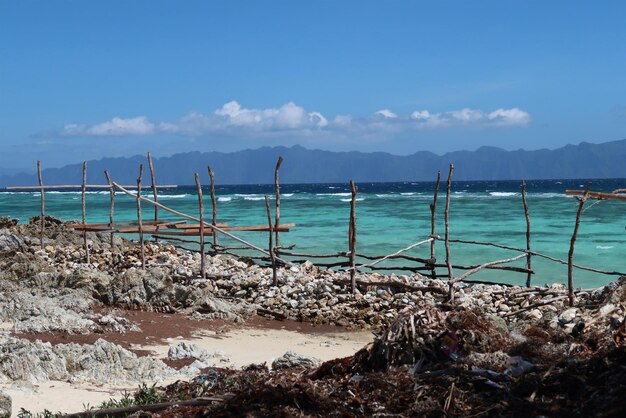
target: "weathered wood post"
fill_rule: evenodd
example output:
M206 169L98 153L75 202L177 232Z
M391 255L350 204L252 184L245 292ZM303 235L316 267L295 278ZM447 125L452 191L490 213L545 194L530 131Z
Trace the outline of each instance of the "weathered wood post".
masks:
M275 237L276 247L280 247L280 234L278 230L280 223L280 196L279 175L279 171L281 166L284 159L282 156L279 156L276 166L274 179L275 181L275 187L276 201L275 208L276 212L275 217L275 228L276 226Z
M40 192L41 196L40 199L41 203L40 226L40 241L41 249L44 249L44 244L45 222L45 196L44 198L45 190L43 184L42 177L41 162L39 159L37 162L38 180L40 188Z
M451 181L454 170L454 165L451 163L449 167L449 171L447 180L446 195L446 202L444 215L445 231L445 242L446 258L446 262L448 273L449 288L449 292L448 296L451 302L454 298L454 293L453 289L454 285L454 278L452 265L450 255L449 230L449 213L451 190Z
M208 173L210 177L210 190L212 205L212 225L215 226L217 225L217 208L215 192L215 182L214 173L209 164L208 167ZM218 238L217 231L213 228L213 241L214 251L217 252Z
M437 176L434 192L433 201L430 205L431 215L431 236L435 237L436 229L436 211L438 195L441 177L441 171L438 171ZM432 279L436 279L436 266L435 246L436 240L433 239L430 244L430 253L431 273Z
M155 173L151 154L152 153L148 152L148 159L149 167L151 178L151 186L153 193L154 201L158 203L158 194L155 179ZM154 214L155 228L155 232L158 233L158 206L154 205ZM158 242L158 237L154 240Z
M206 278L205 258L205 254L204 223L204 210L202 190L200 182L198 173L195 173L195 181L196 183L199 202L199 215L200 225L199 229L200 233L200 246L201 262L200 275L203 279Z
M527 274L526 287L530 287L531 283L532 274L530 271L532 268L532 261L531 263L532 256L530 252L531 250L531 226L528 206L526 194L526 184L525 180L522 181L521 190L522 200L523 204L526 222L526 240L527 258L526 256L527 264L527 268L529 271Z
M350 180L351 196L351 209L350 214L349 237L349 244L350 254L349 259L351 292L356 293L356 267L355 263L356 253L357 231L356 216L356 207L357 187L354 181Z
M104 173L108 184L110 188L110 200L109 227L113 229L114 221L115 196L115 190L112 183L110 176L107 170L105 170ZM114 244L114 235L112 231L110 234L110 244L112 248Z
M278 281L277 277L276 264L275 254L273 244L273 231L271 215L270 200L266 194L265 199L266 209L268 221L269 231L269 252L272 268L273 282L273 286L278 286Z
M82 221L84 227L86 223L86 193L87 171L87 164L85 160L83 163L82 192ZM83 231L83 236L84 246L86 254L86 263L90 263L90 258L89 249L87 241L87 232L86 227Z
M136 200L137 208L138 228L140 243L141 259L142 269L145 269L145 250L143 228L142 224L141 201L141 185L143 173L143 164L140 164L139 169L139 175L137 179L137 185Z
M587 201L590 187L591 187L591 183L587 183L584 189L583 195L580 197L575 197L578 201L578 209L577 211L574 229L571 239L570 244L570 248L568 254L568 299L569 305L571 308L574 304L574 297L573 274L573 260L575 243L576 241L580 224L580 220L585 202Z

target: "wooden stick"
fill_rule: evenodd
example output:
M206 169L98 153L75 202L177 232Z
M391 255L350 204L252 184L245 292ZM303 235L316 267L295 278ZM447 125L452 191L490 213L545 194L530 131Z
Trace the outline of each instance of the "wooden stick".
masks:
M276 261L273 246L273 237L270 201L269 197L266 194L265 199L269 230L269 247L268 247L271 260L272 268L273 286L278 286L278 282L276 268Z
M449 168L449 172L447 180L446 195L446 202L444 215L445 231L446 266L447 266L449 281L449 297L451 302L454 299L453 288L454 283L453 278L454 277L453 272L452 264L450 258L450 252L449 225L449 213L451 190L451 180L454 169L454 165L450 164Z
M621 194L607 193L587 191L587 198L602 200L619 200L626 201L626 195ZM566 190L565 193L571 196L583 196L586 192L583 190Z
M431 235L435 235L436 227L436 209L439 189L441 177L441 171L438 171L437 176L434 192L433 201L430 205L431 215ZM432 262L432 271L431 273L434 280L436 277L436 269L435 265L436 261L435 254L435 240L432 240L430 247L430 255Z
M349 236L350 242L350 255L349 259L350 267L350 271L351 289L352 293L356 293L356 274L357 270L355 266L357 236L356 208L357 187L354 182L355 181L350 180L351 196L351 204Z
M156 202L158 201L158 196L155 179L155 173L151 154L152 153L148 152L148 159L149 167L151 178L151 186L153 193L155 203ZM158 208L156 205L154 208L154 221L158 223Z
M115 197L115 189L112 187L110 189L110 202L109 227L113 227L114 223L114 219ZM111 184L111 179L108 171L106 169L104 172L108 184L112 186ZM111 232L110 237L110 244L112 248L114 244L114 236L113 232Z
M279 171L283 161L283 157L280 155L276 165L274 178L275 184L276 203L275 204L276 211L275 222L275 226L279 227L280 223L280 198L279 175ZM278 230L275 234L276 238L276 246L280 246L280 236Z
M568 254L568 299L569 305L571 308L574 304L573 279L573 259L575 244L577 237L580 224L580 220L585 202L587 201L590 187L591 187L591 183L587 183L584 189L582 197L575 197L578 201L578 208L576 216L574 231L573 232L570 243L570 248Z
M362 264L357 267L359 268L369 268L381 262L391 258L411 249L426 243L433 242L434 240L433 238L429 238L416 243L415 243L394 253L380 258L371 263L367 264ZM351 267L351 269L353 268L355 267Z
M472 269L457 277L453 279L450 279L450 281L455 282L463 281L463 280L472 275L485 268L496 265L509 263L517 260L522 258L526 256L525 254L521 254L512 258L501 260L489 262L482 264L477 267Z
M41 196L40 200L41 202L40 227L40 239L41 249L44 249L44 244L45 222L45 205L44 188L42 178L41 162L39 159L37 162L38 180L40 188L40 192Z
M200 233L200 244L201 264L200 275L203 279L206 278L205 259L205 252L204 229L204 213L203 196L198 173L195 173L195 181L196 183L199 202L199 217L200 221L199 225Z
M208 226L213 230L221 233L245 245L250 248L260 252L269 256L269 253L265 250L234 235L216 226L204 222L205 227ZM197 222L199 222L199 219L170 208L160 203L138 196L141 200L150 204L157 205L162 209L181 217L187 219ZM135 197L136 194L119 185L115 182L111 183L121 191L128 195ZM293 264L276 256L276 260L281 262L288 266L292 266Z
M524 209L526 224L526 248L528 252L526 253L527 261L527 268L529 271L526 282L526 287L531 287L531 281L532 273L529 272L532 270L532 265L531 258L532 256L530 252L531 248L531 226L528 206L526 194L526 184L525 180L522 181L521 190L522 200Z
M138 228L140 241L141 253L141 257L142 269L145 269L145 253L144 238L142 221L141 204L142 197L141 196L141 184L143 173L143 164L140 164L139 171L139 175L137 179L137 187L136 198L137 206Z
M83 224L86 223L86 193L87 170L87 164L85 160L83 163L83 173L82 190L81 194L82 198L82 220ZM87 240L87 231L83 231L83 238L86 255L86 263L90 264L90 257L88 245Z
M84 187L87 189L108 189L114 186L106 185L92 185L88 184L84 186L81 184L79 185L52 185L44 186L44 189L48 190L61 189L81 189ZM38 190L42 188L39 186L9 186L4 189L9 190ZM163 188L177 188L177 185L161 185L156 187L160 189ZM134 188L135 186L125 185L121 187L130 188ZM142 186L144 189L152 187L150 186Z
M449 242L477 245L488 246L526 253L529 251L521 248L512 247L489 242L485 242L459 239L450 239ZM624 272L612 271L613 272L596 269L575 264L573 264L573 267L578 269L597 273L607 275L621 276L626 275ZM547 259L562 264L566 265L569 263L565 260L563 260L553 257L534 251L529 252L534 256ZM444 240L439 236L435 236L435 240Z
M212 205L212 225L217 226L217 202L215 194L215 182L214 173L209 164L208 166L208 173L210 177L210 190ZM218 244L218 239L217 234L213 234L213 241L214 249Z

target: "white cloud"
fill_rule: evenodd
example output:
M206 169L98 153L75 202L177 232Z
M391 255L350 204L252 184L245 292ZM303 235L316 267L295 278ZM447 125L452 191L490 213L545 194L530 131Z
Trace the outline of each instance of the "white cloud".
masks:
M133 118L125 119L116 117L109 121L90 126L82 124L69 124L65 125L61 132L61 136L122 136L149 135L155 133L155 125L144 116L140 116Z
M295 136L326 133L345 134L370 134L382 136L388 136L398 133L422 130L442 129L454 127L473 127L478 128L527 126L532 118L527 112L516 107L507 109L501 108L488 112L470 108L436 113L425 109L412 112L409 116L401 116L389 109L382 109L367 117L353 117L349 115L338 115L329 120L320 112L309 112L293 102L289 102L277 108L254 109L244 107L236 101L230 101L211 113L192 112L175 121L168 121L153 123L144 116L125 119L117 117L96 125L68 124L58 133L62 136L134 136L160 134L171 134L196 137L215 134L255 138L286 134Z

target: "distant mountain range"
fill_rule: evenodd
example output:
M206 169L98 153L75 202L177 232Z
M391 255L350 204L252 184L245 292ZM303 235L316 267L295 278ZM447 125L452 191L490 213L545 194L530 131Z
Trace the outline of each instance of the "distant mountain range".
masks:
M493 147L482 147L474 151L460 151L447 153L441 156L423 151L405 156L392 155L387 153L339 152L306 149L300 146L286 147L266 147L229 153L209 152L204 153L196 152L178 154L154 160L157 183L163 184L193 185L195 171L201 175L203 184L208 184L207 164L211 165L216 175L216 184L259 184L272 183L275 164L280 154L285 158L280 175L281 183L341 183L352 179L358 182L432 181L439 169L445 174L450 163L455 163L455 180L561 179L592 178L626 178L626 139L599 144L583 143L552 150L545 149L533 151L520 150L508 151ZM103 172L107 168L114 181L133 185L136 181L139 163L144 163L144 183L150 183L145 156L133 156L126 158L105 158L88 162L88 183L105 184ZM82 163L43 170L44 184L80 184L82 177ZM0 176L0 187L11 185L37 185L36 174L17 174L8 176Z

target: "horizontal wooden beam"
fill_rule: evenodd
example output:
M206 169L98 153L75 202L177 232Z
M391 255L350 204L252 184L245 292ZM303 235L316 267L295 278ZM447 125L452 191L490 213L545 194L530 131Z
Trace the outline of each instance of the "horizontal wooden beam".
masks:
M46 186L9 186L4 189L9 190L41 190L42 188L45 190L72 189L82 189L83 185L50 185ZM109 189L115 186L107 185L86 185L85 188L92 189ZM156 188L177 188L177 185L160 185ZM152 188L152 186L140 186L144 189ZM121 186L128 188L135 188L138 186Z
M619 200L626 201L626 195L617 194L613 193L608 193L588 191L588 198L600 200ZM571 196L582 196L586 192L582 190L566 190L564 194Z

